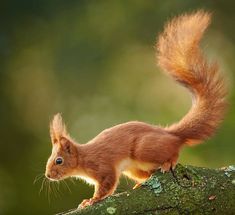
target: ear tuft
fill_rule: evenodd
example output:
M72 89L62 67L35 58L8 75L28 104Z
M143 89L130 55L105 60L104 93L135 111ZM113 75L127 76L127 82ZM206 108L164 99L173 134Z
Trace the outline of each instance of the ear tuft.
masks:
M62 117L60 113L56 113L58 114L54 115L53 119L50 124L50 132L52 143L54 143L59 142L59 141L61 137L65 137L68 136L66 129L66 127L64 123L63 122Z

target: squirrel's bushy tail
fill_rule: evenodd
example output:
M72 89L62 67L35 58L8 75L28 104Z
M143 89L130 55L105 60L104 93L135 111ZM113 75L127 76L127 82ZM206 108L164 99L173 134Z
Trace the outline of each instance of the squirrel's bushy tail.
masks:
M212 135L223 118L225 110L226 104L225 98L226 94L226 90L224 85L224 81L221 77L218 71L218 66L216 62L208 63L200 50L199 43L204 32L210 23L210 14L203 11L199 11L192 14L180 16L174 19L166 25L164 32L160 36L157 45L158 52L157 55L159 65L169 74L175 78L180 83L189 89L193 95L193 103L190 110L183 119L167 128L171 132L183 139L185 143L190 144L198 143Z

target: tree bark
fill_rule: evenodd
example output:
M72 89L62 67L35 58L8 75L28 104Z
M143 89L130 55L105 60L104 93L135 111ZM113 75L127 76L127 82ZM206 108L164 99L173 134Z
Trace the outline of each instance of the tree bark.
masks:
M235 166L231 166L219 169L212 169L189 166L183 166L178 164L175 170L164 174L158 171L153 175L137 189L110 196L104 200L91 206L81 210L73 210L60 214L73 215L84 215L113 214L117 215L134 214L175 214L229 214L235 214Z

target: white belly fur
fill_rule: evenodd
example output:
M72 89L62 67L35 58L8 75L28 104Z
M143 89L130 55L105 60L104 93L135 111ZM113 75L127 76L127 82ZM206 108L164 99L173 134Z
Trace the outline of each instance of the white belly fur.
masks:
M144 171L149 171L154 169L158 166L156 164L152 163L142 162L130 159L130 158L122 160L119 164L118 169L121 172L127 171L133 169L138 169Z

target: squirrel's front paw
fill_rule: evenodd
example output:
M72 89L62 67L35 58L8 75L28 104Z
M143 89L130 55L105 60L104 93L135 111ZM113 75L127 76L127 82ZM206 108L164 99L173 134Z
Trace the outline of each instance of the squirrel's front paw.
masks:
M91 199L84 199L80 205L77 207L80 209L82 209L88 206L90 206L94 204L96 202L94 198L89 198Z

